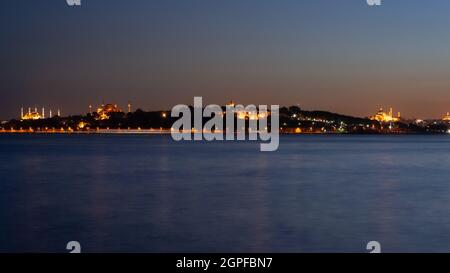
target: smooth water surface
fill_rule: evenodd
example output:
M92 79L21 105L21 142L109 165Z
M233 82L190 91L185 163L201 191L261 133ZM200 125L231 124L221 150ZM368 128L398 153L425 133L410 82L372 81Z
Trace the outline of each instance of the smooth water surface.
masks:
M66 252L66 242L75 240L81 243L83 252L366 252L366 243L375 239L382 244L382 251L450 252L450 137L442 136L282 136L279 152L261 153L257 142L173 142L170 136L152 135L0 135L0 252Z

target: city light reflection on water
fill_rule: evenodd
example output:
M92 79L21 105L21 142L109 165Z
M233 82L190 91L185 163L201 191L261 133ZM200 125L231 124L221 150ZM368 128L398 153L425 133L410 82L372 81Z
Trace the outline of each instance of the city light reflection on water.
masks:
M444 136L282 136L279 151L271 153L259 153L259 143L251 142L173 142L169 136L150 135L0 135L0 219L0 252L65 252L65 243L75 240L80 242L85 252L365 252L366 243L373 240L381 242L384 252L405 251L450 252L450 207L449 138Z

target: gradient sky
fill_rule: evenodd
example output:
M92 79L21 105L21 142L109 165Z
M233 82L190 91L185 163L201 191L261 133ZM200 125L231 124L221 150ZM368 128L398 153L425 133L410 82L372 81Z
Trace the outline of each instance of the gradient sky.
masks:
M392 106L406 117L438 118L450 110L450 1L436 0L383 0L382 7L369 7L364 0L95 0L82 0L83 6L75 8L67 6L64 0L2 0L0 4L0 119L19 117L20 106L61 107L63 114L86 113L89 104L98 105L103 101L117 103L125 108L129 100L134 106L149 110L169 109L177 103L192 104L194 96L203 96L205 103L223 104L231 99L244 104L275 104L288 105L299 104L302 108L311 110L320 109L358 116L368 116L379 108Z

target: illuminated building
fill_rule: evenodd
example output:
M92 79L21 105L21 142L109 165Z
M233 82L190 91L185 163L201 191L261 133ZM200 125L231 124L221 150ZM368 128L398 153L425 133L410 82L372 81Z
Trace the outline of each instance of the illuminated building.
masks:
M399 111L398 116L399 117L394 117L392 107L389 112L390 113L385 113L381 107L380 109L374 116L370 117L371 120L375 120L381 122L396 122L400 120L401 119L401 115Z
M37 107L36 106L33 112L30 107L29 109L28 107L28 112L24 114L24 111L22 107L21 110L21 120L37 120L45 118L45 110L46 109L42 108L42 114L41 114L37 111Z
M97 119L101 120L105 120L109 119L111 114L114 113L120 113L123 111L115 104L108 104L104 105L102 104L97 110L98 117Z
M24 120L35 120L42 119L41 115L39 113L35 112L30 112L26 113L24 116L23 115L21 119Z
M446 115L442 120L445 121L450 122L450 114L448 111Z
M268 118L266 117L269 116L269 113L260 113L244 111L236 111L237 117L239 119L243 119L256 120Z
M256 120L263 119L267 118L270 114L270 112L263 112L259 113L255 112L251 112L243 110L238 110L234 109L233 111L236 115L238 119L243 119ZM232 100L225 106L232 107L236 107L236 105L234 101Z
M88 128L89 124L85 122L81 121L80 123L79 121L78 127L77 125L78 129L83 129L87 128L85 129L89 128L89 126Z
M45 107L42 107L41 112L42 113L39 113L37 107L35 107L33 112L31 108L28 108L28 110L25 114L24 109L22 106L21 111L20 120L35 120L44 119L46 118L46 114ZM52 111L50 108L48 118L52 118ZM58 115L56 116L61 116L61 112L58 108Z
M245 111L237 111L237 118L240 119L246 119L248 117L248 113Z
M234 107L235 107L236 104L235 103L232 99L227 105L227 106Z

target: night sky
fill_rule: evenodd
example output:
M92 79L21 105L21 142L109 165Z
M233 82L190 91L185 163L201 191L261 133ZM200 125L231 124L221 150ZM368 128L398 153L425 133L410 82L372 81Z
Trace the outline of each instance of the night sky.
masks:
M0 29L1 33L0 54L0 119L18 118L21 106L62 108L63 115L88 112L88 104L97 105L106 102L114 102L125 108L129 100L134 106L148 110L169 109L176 104L193 104L193 96L203 96L205 103L224 104L231 99L244 104L265 104L298 105L309 110L319 109L359 116L369 116L379 108L392 106L406 117L441 118L450 108L450 1L436 0L383 0L382 7L369 7L364 0L82 0L82 7L69 7L64 0L2 0L0 4Z

